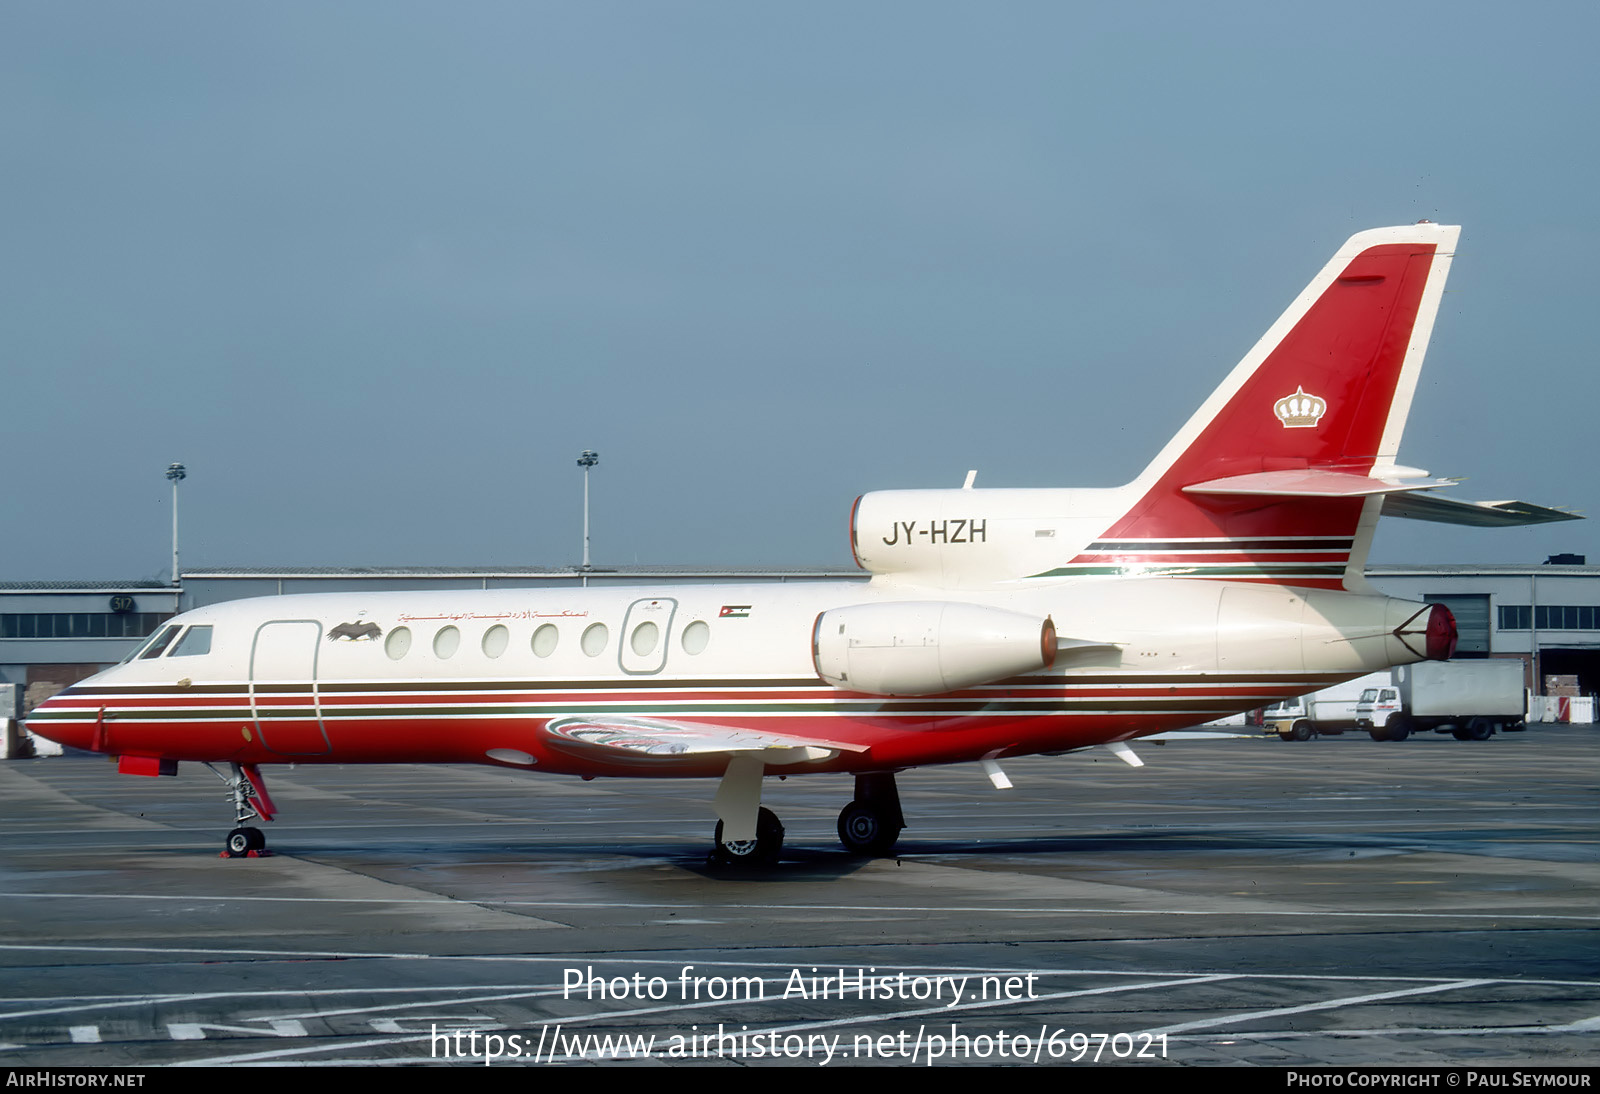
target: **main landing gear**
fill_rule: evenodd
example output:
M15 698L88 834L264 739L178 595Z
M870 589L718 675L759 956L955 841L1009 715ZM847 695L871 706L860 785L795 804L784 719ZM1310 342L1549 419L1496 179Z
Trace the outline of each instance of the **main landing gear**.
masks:
M758 809L755 838L740 840L724 840L724 822L719 820L715 828L713 857L721 866L766 867L776 864L782 849L784 829L775 814L765 807Z
M774 813L758 804L763 767L760 762L732 761L717 793L716 806L720 818L715 829L711 862L732 867L769 867L777 863L783 847L784 828ZM855 776L855 797L839 814L837 830L842 844L853 854L869 858L890 855L905 824L893 773L874 773Z
M781 852L784 832L783 827L771 810L760 807L761 784L765 769L764 761L757 756L741 755L730 760L713 803L718 816L710 862L718 865L742 867L763 867L775 864Z
M855 798L839 814L837 829L840 840L852 854L871 857L887 856L891 851L905 825L893 773L859 774L855 779Z
M258 818L271 822L276 810L266 790L263 779L255 765L230 764L231 776L224 776L212 763L205 764L230 789L235 811L235 826L227 835L221 858L262 857L272 854L267 848L265 836L258 828L245 826L245 822Z

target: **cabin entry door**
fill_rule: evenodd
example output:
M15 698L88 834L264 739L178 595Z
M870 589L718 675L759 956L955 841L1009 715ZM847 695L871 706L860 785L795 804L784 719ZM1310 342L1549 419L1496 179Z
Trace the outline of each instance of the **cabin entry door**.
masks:
M250 700L256 730L265 748L278 754L306 756L327 754L331 749L322 721L317 681L317 662L323 626L317 620L284 620L265 623L257 629L252 646L250 677Z

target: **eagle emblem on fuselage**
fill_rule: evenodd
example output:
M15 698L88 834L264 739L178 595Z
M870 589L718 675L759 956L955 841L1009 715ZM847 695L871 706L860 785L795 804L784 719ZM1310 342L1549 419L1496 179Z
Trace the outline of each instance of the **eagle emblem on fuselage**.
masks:
M333 641L341 638L353 641L374 639L382 634L382 630L377 624L370 622L349 622L339 624L329 630L328 635L328 640Z

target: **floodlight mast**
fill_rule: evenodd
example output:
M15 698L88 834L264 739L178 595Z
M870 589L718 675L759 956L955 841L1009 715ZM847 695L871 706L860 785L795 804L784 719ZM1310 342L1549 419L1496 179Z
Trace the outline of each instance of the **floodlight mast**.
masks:
M577 461L578 466L583 467L584 479L582 570L587 571L591 568L590 557L589 485L589 470L598 464L598 452L584 449Z
M165 476L172 484L172 556L171 583L175 589L179 586L179 578L178 485L186 476L186 468L181 462L174 462L165 470Z

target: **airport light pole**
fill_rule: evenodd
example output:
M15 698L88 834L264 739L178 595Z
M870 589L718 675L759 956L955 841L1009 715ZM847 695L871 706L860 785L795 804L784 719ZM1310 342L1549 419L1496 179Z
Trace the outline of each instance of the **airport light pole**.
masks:
M178 504L178 485L186 476L186 468L181 462L174 462L166 469L165 476L172 484L172 560L171 583L176 589L179 585Z
M584 450L577 461L577 465L583 468L584 480L582 569L586 571L590 570L589 485L589 470L598 464L598 453L590 450Z

